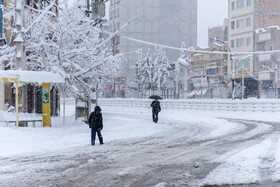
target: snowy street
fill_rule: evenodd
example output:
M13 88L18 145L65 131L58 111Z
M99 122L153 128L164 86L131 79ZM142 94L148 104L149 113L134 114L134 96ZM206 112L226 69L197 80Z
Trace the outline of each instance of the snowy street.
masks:
M67 127L60 126L61 119L53 119L54 127L50 128L29 128L0 127L0 145L1 149L0 168L0 186L144 186L188 186L219 185L224 184L246 186L270 186L280 180L280 151L277 147L279 139L279 118L276 113L248 113L226 112L193 111L187 110L163 111L159 116L159 124L154 124L151 119L150 109L143 108L139 109L107 107L103 107L104 125L103 135L105 144L90 146L90 131L87 125L80 122L73 123L72 117L67 117Z

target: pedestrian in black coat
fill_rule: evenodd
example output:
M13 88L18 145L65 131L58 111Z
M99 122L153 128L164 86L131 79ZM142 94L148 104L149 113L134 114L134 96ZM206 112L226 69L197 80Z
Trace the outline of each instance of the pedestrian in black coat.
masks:
M102 109L98 106L96 106L94 111L91 113L88 122L89 120L89 126L91 129L91 144L94 145L95 145L95 143L96 133L97 133L99 140L100 144L103 144L103 138L101 134L101 130L103 129L103 120L101 110Z
M159 99L155 99L151 104L152 110L152 114L153 122L157 123L158 121L158 114L161 110L160 103L158 100Z

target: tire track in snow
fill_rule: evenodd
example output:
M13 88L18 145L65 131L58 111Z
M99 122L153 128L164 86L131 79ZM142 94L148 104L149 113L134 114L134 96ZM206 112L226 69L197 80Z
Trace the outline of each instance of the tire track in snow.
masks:
M279 140L280 129L279 125L275 124L271 123L274 127L274 133L271 138L270 141L270 145L265 156L261 158L261 161L259 166L260 174L261 178L260 183L262 186L273 186L274 184L273 178L273 174L276 170L276 167L275 169L274 165L276 158L275 158Z
M88 148L84 147L74 150L64 150L63 152L55 153L39 156L17 157L13 159L7 159L1 160L0 166L6 161L5 165L16 165L24 163L26 174L19 172L17 180L21 180L21 186L39 185L46 186L73 186L76 184L83 186L152 186L161 182L166 181L170 185L180 186L193 184L190 181L199 181L206 177L213 170L222 163L214 160L217 156L235 154L242 150L263 140L265 136L269 135L274 129L264 132L260 132L255 130L260 122L228 119L238 123L244 124L246 128L219 137L194 140L188 136L188 128L182 128L185 126L182 121L166 121L164 125L172 125L176 126L170 133L168 137L159 136L116 141L110 142L102 147ZM42 171L36 172L36 165L45 164L50 163L50 167ZM65 162L73 163L70 165L66 164L56 168L56 165ZM32 173L32 177L28 177L29 182L23 179ZM197 132L204 131L199 127L195 127ZM20 185L11 180L10 186L14 184ZM233 148L237 152L232 152Z

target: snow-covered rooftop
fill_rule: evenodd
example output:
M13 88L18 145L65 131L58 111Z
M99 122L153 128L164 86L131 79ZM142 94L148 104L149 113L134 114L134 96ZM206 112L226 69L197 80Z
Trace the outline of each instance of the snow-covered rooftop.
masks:
M14 70L10 70L8 71L0 71L0 79L5 78L18 78L19 80L19 82L30 83L36 83L40 84L45 83L63 83L65 82L63 77L61 75L49 72L39 71L28 71Z

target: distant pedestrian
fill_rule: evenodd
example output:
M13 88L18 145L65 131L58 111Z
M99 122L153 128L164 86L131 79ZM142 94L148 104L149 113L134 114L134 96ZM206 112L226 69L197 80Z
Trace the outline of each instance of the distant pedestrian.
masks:
M103 144L103 138L101 134L101 130L103 129L103 120L101 110L102 109L98 106L97 105L92 113L91 113L88 122L89 120L89 126L91 129L91 145L95 145L95 143L96 133L97 133L99 140L100 144Z
M161 110L160 103L158 100L159 99L155 99L151 104L152 110L152 114L153 122L157 123L158 121L158 115Z

